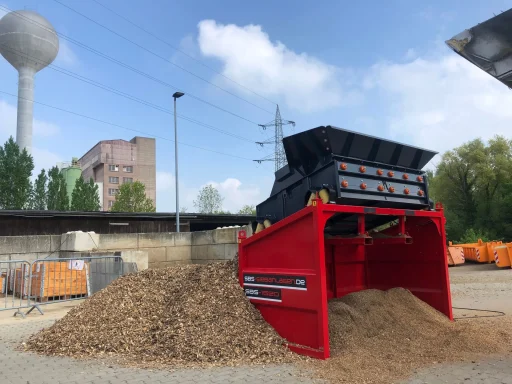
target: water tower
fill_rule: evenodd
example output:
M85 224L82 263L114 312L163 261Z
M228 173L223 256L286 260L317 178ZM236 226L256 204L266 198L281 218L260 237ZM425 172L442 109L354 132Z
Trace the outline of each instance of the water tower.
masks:
M17 126L16 141L21 149L25 148L31 154L32 140L34 83L34 77L36 73L53 62L57 55L59 48L59 41L56 33L50 22L40 15L32 11L21 10L8 13L0 20L0 54L19 72L18 93Z

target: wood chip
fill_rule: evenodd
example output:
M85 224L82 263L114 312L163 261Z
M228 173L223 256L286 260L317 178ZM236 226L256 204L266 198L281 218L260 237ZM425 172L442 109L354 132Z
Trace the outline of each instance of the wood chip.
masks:
M162 269L147 270L122 277L75 308L52 326L31 337L26 345L25 349L49 355L80 357L115 357L117 362L125 362L144 366L161 364L167 366L204 366L281 363L295 360L295 356L284 347L284 342L246 298L238 282L236 272L236 261L203 265L191 265Z
M494 320L479 319L475 322L450 322L445 316L414 296L407 289L395 288L388 291L368 290L357 292L329 302L329 318L331 358L325 361L313 360L305 361L304 365L308 370L312 368L320 378L333 383L391 383L412 373L415 369L444 362L471 360L485 355L499 353L508 353L512 351L512 330L510 318L498 318Z

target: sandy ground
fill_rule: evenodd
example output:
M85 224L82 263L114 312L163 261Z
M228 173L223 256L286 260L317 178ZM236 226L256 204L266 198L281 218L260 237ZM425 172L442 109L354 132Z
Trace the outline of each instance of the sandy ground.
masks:
M458 266L449 268L452 302L453 307L460 307L491 310L505 312L508 316L512 316L512 269L502 269L498 268L493 264L468 264ZM465 316L486 315L483 313L454 309L454 317L460 317Z

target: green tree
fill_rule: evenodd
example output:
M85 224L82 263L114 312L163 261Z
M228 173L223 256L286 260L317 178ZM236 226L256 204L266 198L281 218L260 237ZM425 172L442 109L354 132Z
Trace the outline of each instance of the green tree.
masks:
M31 208L35 210L45 210L47 206L47 183L48 177L47 179L46 170L42 169L37 178L35 184L33 192Z
M55 210L62 211L69 210L69 198L67 194L67 189L65 179L58 167L55 166L50 169L48 173L49 179L48 183L47 206L47 210Z
M98 186L94 182L92 178L90 179L89 183L85 183L82 175L75 181L75 186L72 193L71 207L70 209L74 211L98 211L100 208L100 202L98 192Z
M198 213L222 213L222 205L223 199L220 194L218 190L212 185L208 184L200 190L197 199L193 203Z
M256 209L254 205L245 205L239 210L238 214L255 215L256 215Z
M97 211L101 209L98 185L94 183L94 181L91 177L86 185L86 195L85 193L86 201L86 205L87 211Z
M117 195L114 203L111 209L112 212L155 212L155 208L152 200L145 195L145 185L138 181L131 183L126 183L122 184Z
M76 180L74 188L72 194L70 210L75 211L88 211L85 209L86 191L86 185L81 174L80 177Z
M469 142L444 154L434 176L430 191L436 200L441 201L445 207L446 225L448 239L452 240L473 238L473 234L470 230L474 231L475 236L481 235L485 237L500 239L512 235L507 224L512 217L507 208L511 202L509 186L512 182L512 141L497 135L486 144L480 139Z
M460 239L457 243L464 244L473 243L477 243L480 238L482 241L486 242L491 240L487 233L478 231L476 231L472 228L468 228L470 229L466 230Z
M59 192L58 199L57 210L62 211L68 211L69 209L69 197L67 191L67 185L65 179L62 174L63 173L59 173L60 175L60 179Z
M32 191L30 179L34 166L33 159L24 148L21 152L19 147L11 136L2 148L0 145L0 208L5 209L23 209L28 208L30 201Z

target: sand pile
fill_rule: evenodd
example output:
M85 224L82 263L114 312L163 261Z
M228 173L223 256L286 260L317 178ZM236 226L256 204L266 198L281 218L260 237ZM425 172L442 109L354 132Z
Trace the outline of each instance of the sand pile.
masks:
M262 318L260 314L248 301L238 283L234 270L234 262L220 264L194 265L146 271L122 277L75 308L52 326L31 337L26 345L26 349L46 354L78 357L101 356L113 356L118 361L139 362L143 365L163 364L176 366L231 365L242 363L277 363L290 360L293 356L283 345L283 341L277 334Z
M326 361L312 361L307 363L308 367L314 367L320 376L332 382L361 383L389 383L413 372L416 368L448 361L464 360L477 358L483 354L502 353L512 350L511 345L512 338L509 333L501 331L487 322L451 322L444 316L404 289L396 288L388 291L368 290L355 293L329 302L329 319L331 350L331 359Z

